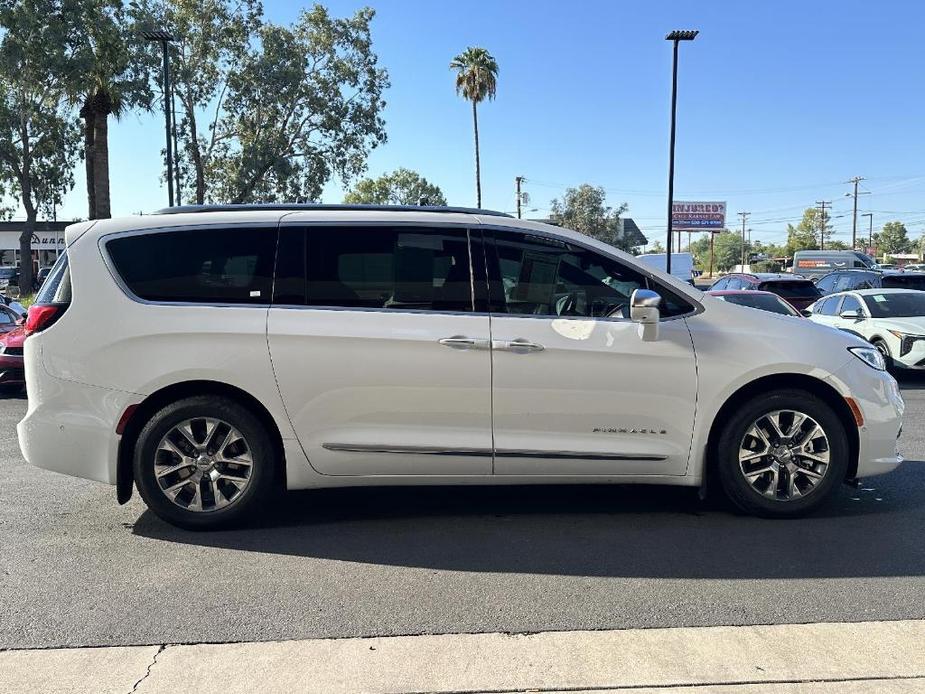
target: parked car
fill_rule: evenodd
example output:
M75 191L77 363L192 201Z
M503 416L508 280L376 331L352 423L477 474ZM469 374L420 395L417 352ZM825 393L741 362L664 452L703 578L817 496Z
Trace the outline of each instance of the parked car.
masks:
M706 293L729 303L750 307L783 315L802 317L803 314L798 311L789 303L777 295L771 292L752 290L711 290Z
M888 368L925 370L925 292L896 289L865 289L831 295L819 300L809 311L810 320L857 334L870 342L882 353Z
M39 269L35 279L35 289L39 289L46 279L52 268L47 266Z
M903 267L903 270L907 272L911 271L916 272L921 272L925 271L925 264L917 263L912 264L908 264Z
M896 447L904 406L896 381L885 371L881 353L856 336L719 300L581 233L488 211L449 208L289 205L180 206L154 215L79 223L67 227L63 252L27 314L25 351L28 410L17 429L23 455L32 465L115 485L119 502L130 499L134 482L148 506L163 519L186 528L217 527L241 521L268 504L275 489L375 485L558 483L655 483L700 487L709 473L740 509L768 517L793 517L813 511L828 500L842 481L888 472L901 462Z
M1 304L0 305L0 334L5 334L18 327L22 322L23 316L11 307Z
M749 290L766 291L776 294L798 309L804 309L819 298L821 294L810 280L800 277L783 273L731 273L723 277L711 286L711 291L726 290Z
M6 292L10 286L18 287L19 281L19 270L15 267L0 267L0 291Z
M4 294L0 294L0 305L7 307L14 311L20 318L26 314L26 307L18 301Z
M874 259L862 252L847 250L808 250L794 252L793 271L809 279L818 278L832 271L852 268L869 269L876 267Z
M26 335L24 326L15 323L13 328L0 335L0 393L8 394L20 392L25 384L25 379L23 359L23 345Z
M846 291L859 290L871 288L893 288L917 290L925 290L925 272L906 272L871 270L845 270L827 274L816 281L816 286L823 295Z
M898 265L890 263L881 263L876 265L876 269L883 270L896 270L901 271L902 269Z

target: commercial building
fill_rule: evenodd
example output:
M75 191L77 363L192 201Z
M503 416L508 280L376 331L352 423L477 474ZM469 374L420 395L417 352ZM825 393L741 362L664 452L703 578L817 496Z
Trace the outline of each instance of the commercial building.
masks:
M38 221L32 237L32 256L33 268L36 273L39 268L49 266L53 264L64 247L64 228L74 221ZM9 267L19 267L21 263L20 252L20 238L25 222L20 220L0 221L0 266Z

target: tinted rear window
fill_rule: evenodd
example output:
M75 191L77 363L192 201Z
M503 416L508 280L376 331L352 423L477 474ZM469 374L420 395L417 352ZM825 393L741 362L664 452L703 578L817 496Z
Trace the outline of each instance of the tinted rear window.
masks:
M308 229L306 249L307 284L304 302L309 306L406 310L473 311L473 292L469 259L468 233L466 229L436 229L413 227L320 227ZM292 300L296 298L297 291L288 286L284 293Z
M69 304L71 300L71 281L68 256L65 252L60 255L45 281L41 286L35 298L35 304Z
M735 294L720 296L726 302L750 307L775 313L792 316L799 315L794 309L780 299L775 296L770 296L766 294L754 293L756 294Z
M882 278L882 286L886 288L898 288L914 290L925 290L925 275L884 275Z
M772 292L785 298L803 298L810 299L820 297L821 293L817 287L810 281L775 281L763 282L758 288L762 290Z
M115 238L106 245L115 268L130 291L142 299L154 301L208 303L269 304L272 284L272 271L276 242L276 230L245 228L210 228L152 233Z

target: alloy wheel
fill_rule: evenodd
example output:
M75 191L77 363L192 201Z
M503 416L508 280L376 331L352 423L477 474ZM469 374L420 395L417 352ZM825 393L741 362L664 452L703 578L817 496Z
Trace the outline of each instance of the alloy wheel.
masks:
M154 470L158 487L171 502L186 510L196 512L209 512L225 508L239 500L250 482L253 465L251 450L243 435L226 421L214 418L195 418L186 420L171 428L161 440L155 452Z
M778 501L786 501L807 496L818 488L830 465L830 449L828 436L819 423L807 414L794 410L777 410L759 416L746 430L739 447L739 468L747 483L756 491L766 497Z

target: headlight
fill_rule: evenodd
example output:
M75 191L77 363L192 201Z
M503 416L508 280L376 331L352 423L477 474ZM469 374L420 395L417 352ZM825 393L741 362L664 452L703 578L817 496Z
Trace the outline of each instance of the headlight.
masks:
M909 334L894 330L890 330L888 331L900 340L900 356L904 356L911 351L916 341L925 340L925 335Z
M885 360L879 350L873 347L856 346L847 348L850 352L873 368L881 371L886 370Z

